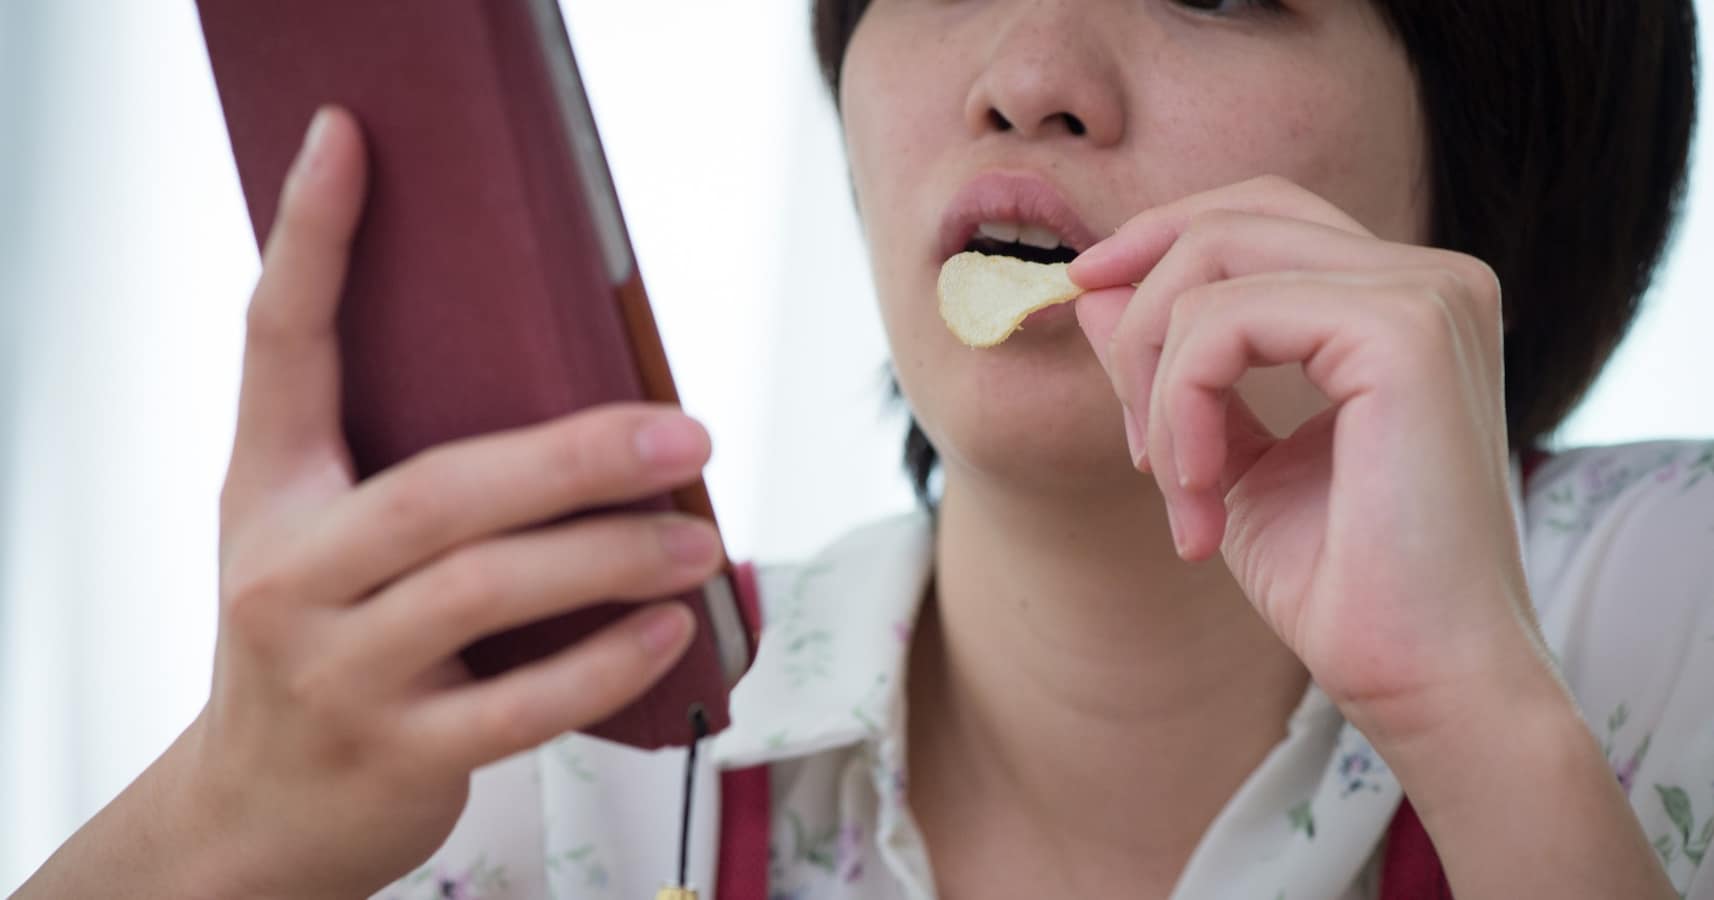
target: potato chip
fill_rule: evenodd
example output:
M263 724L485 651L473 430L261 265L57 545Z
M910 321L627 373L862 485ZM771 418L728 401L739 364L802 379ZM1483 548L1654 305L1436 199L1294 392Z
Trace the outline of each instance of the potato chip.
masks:
M944 262L938 281L939 311L954 335L971 347L984 348L998 345L1019 329L1023 320L1032 313L1049 306L1073 300L1084 292L1066 276L1067 263L1043 264L1010 257L963 251Z

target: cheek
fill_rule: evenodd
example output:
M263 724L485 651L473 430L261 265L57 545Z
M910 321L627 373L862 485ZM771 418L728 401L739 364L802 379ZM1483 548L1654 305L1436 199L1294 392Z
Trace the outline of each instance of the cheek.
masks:
M920 29L900 28L892 21L897 15L875 8L865 15L849 46L842 71L841 114L847 157L859 210L870 237L890 232L883 220L898 208L893 195L902 191L926 163L930 135L945 129L946 111L924 86L946 81L931 63L938 56L917 45L926 39Z
M1152 118L1157 132L1141 139L1156 146L1145 156L1179 162L1172 194L1184 195L1264 174L1284 176L1332 202L1382 236L1398 240L1421 240L1422 133L1413 78L1402 60L1381 59L1367 65L1346 61L1336 68L1321 68L1303 61L1269 60L1258 56L1194 85L1158 85L1142 100L1161 112Z
M934 239L945 192L937 190L937 166L959 158L955 147L962 139L959 96L954 96L945 55L919 46L925 30L898 27L891 16L873 9L853 38L842 74L841 109L846 151L858 213L866 240L881 313L895 355L902 365L923 350L923 339L933 337L926 316L939 320L932 297L921 296L924 283L932 288Z

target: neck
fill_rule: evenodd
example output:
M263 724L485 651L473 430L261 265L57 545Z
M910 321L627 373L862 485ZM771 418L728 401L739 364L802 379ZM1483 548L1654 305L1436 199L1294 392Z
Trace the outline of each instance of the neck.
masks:
M1258 617L1219 559L1192 566L1176 558L1154 482L1139 475L1127 496L1104 492L1098 504L988 490L950 470L937 524L934 582L912 650L908 705L912 803L931 841L941 825L968 834L973 822L992 823L991 840L1043 843L1068 868L1089 872L1093 853L1134 866L1144 860L1161 871L1131 875L1171 883L1213 817L1279 739L1308 682L1304 669Z

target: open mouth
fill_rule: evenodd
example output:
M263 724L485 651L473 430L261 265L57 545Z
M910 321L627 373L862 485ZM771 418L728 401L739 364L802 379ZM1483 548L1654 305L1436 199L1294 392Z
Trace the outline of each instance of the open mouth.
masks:
M1050 228L1041 225L1002 221L980 223L976 232L962 249L990 255L1007 256L1038 263L1068 263L1076 257L1077 251L1066 245L1061 236Z

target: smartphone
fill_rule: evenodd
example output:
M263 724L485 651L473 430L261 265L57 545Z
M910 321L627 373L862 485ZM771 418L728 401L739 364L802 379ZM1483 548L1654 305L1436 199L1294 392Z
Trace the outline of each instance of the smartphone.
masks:
M344 428L359 476L365 478L440 442L539 422L595 405L623 401L678 402L675 389L566 29L554 0L332 0L197 0L201 24L237 167L259 246L265 244L284 177L316 107L333 102L352 110L363 126L369 153L369 191L339 312ZM695 642L673 670L635 704L587 731L640 748L684 745L695 738L690 716L700 709L710 733L728 724L726 695L752 657L752 634L739 610L731 564L698 590L675 597L700 619ZM488 677L555 652L637 608L631 603L608 603L486 637L462 651L463 660L477 677ZM676 509L713 520L708 493L700 482L669 494L578 515Z

